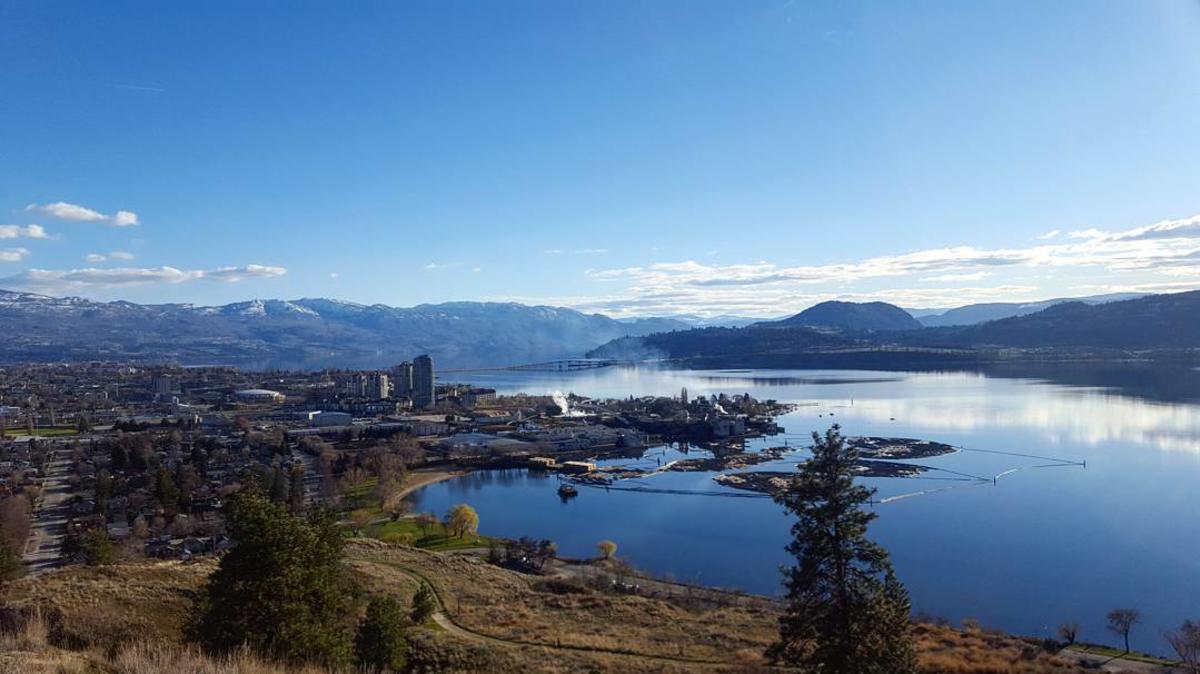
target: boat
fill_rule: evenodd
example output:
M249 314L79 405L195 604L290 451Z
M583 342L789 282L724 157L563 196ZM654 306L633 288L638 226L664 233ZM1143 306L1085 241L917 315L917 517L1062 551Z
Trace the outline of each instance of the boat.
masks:
M564 498L577 496L578 492L576 488L569 484L561 484L557 491L559 496Z

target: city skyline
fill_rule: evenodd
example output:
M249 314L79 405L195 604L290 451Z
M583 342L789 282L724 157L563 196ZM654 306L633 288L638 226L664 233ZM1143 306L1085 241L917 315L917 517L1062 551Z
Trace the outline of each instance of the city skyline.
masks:
M563 7L542 3L436 11L424 4L366 4L351 17L315 4L280 13L232 4L197 7L7 5L0 25L8 102L0 112L7 137L0 193L0 288L102 299L219 304L256 298L327 297L400 306L456 300L509 301L570 307L618 316L678 314L772 316L793 313L824 299L879 300L917 307L1200 288L1200 202L1193 191L1200 164L1193 118L1200 94L1200 8L1184 2L930 5L900 8L881 3L838 6L768 2Z

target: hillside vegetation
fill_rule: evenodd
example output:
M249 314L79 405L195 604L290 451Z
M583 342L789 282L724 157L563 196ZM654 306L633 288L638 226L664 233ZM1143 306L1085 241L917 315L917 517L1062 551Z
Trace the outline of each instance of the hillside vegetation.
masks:
M357 539L347 546L347 561L365 592L388 593L407 605L422 580L432 584L446 617L411 630L413 671L480 672L617 672L768 671L761 659L762 650L776 636L778 611L775 603L759 598L732 598L724 604L698 600L682 588L670 599L652 599L591 589L587 585L506 571L475 557L422 551ZM268 674L296 671L265 663L244 653L209 659L183 645L182 631L192 599L216 564L206 563L143 562L98 568L71 568L17 581L2 593L8 614L41 615L18 630L9 629L0 648L0 672L112 672L118 674L144 674L174 672ZM917 634L922 671L962 674L1068 674L1082 671L1028 641L978 630L961 631L934 625L918 625Z

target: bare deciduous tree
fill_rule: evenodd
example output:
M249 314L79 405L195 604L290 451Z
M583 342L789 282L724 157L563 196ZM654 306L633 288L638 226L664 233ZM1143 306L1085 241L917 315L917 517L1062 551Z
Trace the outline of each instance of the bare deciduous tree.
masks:
M1058 634L1061 640L1065 642L1068 646L1074 644L1077 640L1079 628L1079 623L1062 623L1058 629Z
M1180 628L1165 635L1166 640L1178 656L1186 668L1194 674L1200 674L1200 622L1194 622L1190 620L1185 620Z
M1129 637L1133 626L1141 622L1140 611L1134 608L1118 608L1110 611L1107 615L1108 625L1108 629L1114 633L1122 637L1124 641L1124 648L1126 653L1130 653Z

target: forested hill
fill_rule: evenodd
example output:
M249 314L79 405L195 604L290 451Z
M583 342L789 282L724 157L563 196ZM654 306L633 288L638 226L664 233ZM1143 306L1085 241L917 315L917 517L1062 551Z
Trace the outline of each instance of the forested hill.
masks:
M891 336L894 340L908 344L931 346L973 347L992 346L1030 348L1053 347L1074 347L1124 349L1177 349L1200 348L1200 290L1182 293L1159 295L1097 305L1075 302L1058 304L1036 313L968 326L926 329L909 334Z
M1134 350L1141 351L1195 349L1200 353L1200 291L1155 296L1097 305L1074 302L1055 305L1036 313L968 326L885 331L833 330L789 325L784 322L762 323L747 327L680 331L616 340L590 352L599 357L675 359L721 366L799 366L810 363L816 355L838 352L838 358L848 359L847 352L870 353L869 363L885 365L889 352L897 364L913 361L920 354L953 352L956 359L1008 348L1100 351L1109 350Z
M777 326L790 326L824 327L844 330L863 331L902 330L920 329L923 325L902 308L883 302L858 303L839 301L826 301L813 306L791 317L770 324Z

